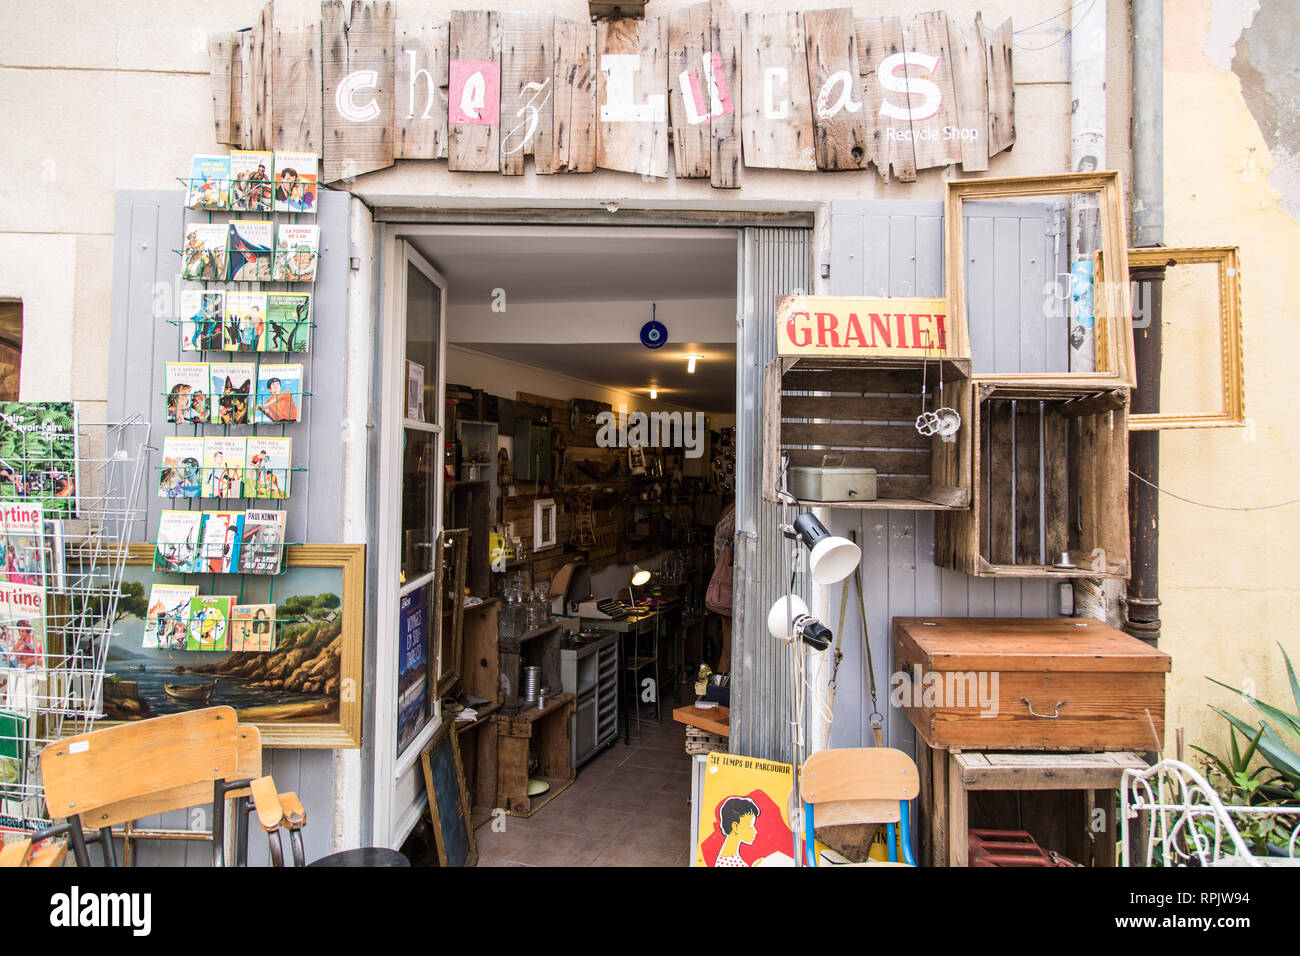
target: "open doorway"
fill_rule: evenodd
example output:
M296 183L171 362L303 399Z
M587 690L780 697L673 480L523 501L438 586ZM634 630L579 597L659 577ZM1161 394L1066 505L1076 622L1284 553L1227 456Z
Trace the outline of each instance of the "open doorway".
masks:
M414 229L403 238L446 282L443 528L468 528L461 684L440 703L447 718L459 711L458 740L475 822L480 865L689 865L691 764L685 725L673 720L673 710L706 695L726 704L731 620L705 601L724 544L729 543L735 476L737 231L724 228L433 226ZM697 696L702 664L715 682ZM488 826L492 808L504 806L510 815Z

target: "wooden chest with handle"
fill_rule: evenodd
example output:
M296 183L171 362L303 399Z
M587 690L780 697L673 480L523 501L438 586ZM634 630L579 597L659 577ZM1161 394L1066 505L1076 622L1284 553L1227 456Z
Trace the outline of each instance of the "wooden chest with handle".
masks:
M1065 618L1042 619L910 617L893 619L894 680L891 684L891 699L900 700L910 720L930 747L947 749L1030 750L1148 750L1156 748L1156 735L1163 737L1165 676L1172 666L1169 655L1101 622L1089 619Z

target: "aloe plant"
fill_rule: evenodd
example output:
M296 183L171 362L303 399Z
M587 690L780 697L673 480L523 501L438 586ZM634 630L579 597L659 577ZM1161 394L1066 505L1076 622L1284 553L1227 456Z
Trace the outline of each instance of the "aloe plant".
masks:
M1259 721L1257 726L1253 726L1243 719L1216 707L1211 708L1252 743L1250 758L1246 758L1247 765L1255 750L1275 776L1266 783L1260 783L1257 788L1261 796L1274 800L1300 801L1300 756L1275 728L1266 721L1271 720L1285 733L1300 743L1300 682L1287 652L1278 644L1284 658L1297 713L1292 713L1259 700L1221 681L1209 678L1215 684L1238 693L1268 720ZM1237 784L1236 775L1247 768L1232 765L1229 779ZM1232 739L1232 746L1238 759L1232 762L1238 765L1244 754L1238 751L1235 734Z

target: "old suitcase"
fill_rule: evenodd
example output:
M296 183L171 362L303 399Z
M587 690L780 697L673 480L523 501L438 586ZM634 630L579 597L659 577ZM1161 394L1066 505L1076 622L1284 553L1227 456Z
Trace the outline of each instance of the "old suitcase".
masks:
M1164 681L1172 665L1169 655L1101 622L1089 619L941 618L894 618L893 645L896 676L890 691L925 741L933 748L1005 750L1151 750L1164 733Z

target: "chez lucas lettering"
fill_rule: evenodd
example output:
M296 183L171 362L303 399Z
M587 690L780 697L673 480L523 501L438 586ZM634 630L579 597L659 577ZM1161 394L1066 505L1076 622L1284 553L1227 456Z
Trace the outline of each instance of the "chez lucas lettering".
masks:
M886 348L942 351L946 349L945 315L936 313L905 312L893 313L864 313L865 320L855 312L844 314L814 310L791 312L785 323L785 334L790 343L797 348L861 350Z

